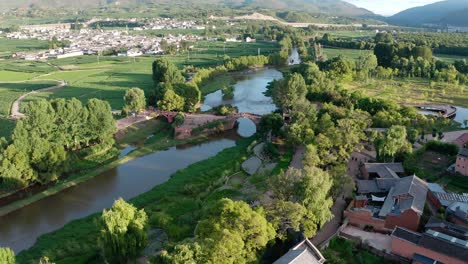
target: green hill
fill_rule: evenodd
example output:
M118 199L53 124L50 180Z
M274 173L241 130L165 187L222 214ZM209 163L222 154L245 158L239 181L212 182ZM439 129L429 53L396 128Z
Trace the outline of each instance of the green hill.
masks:
M401 12L387 19L388 22L392 24L407 26L418 26L426 24L448 25L457 26L468 27L468 0L447 0L423 6L409 9Z
M12 1L0 0L0 9L19 8L56 8L71 7L78 8L108 6L122 6L138 4L177 4L204 5L236 8L241 9L263 8L277 10L299 10L314 13L321 13L344 16L361 16L372 15L373 13L365 9L357 7L349 3L339 0L197 0L108 0L82 0L78 1L74 0L20 0Z

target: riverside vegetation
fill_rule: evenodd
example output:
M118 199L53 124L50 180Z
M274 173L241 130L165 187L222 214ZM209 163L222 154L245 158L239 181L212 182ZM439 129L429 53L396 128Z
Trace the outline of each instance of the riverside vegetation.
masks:
M354 61L339 57L321 61L316 45L309 46L293 34L282 36L279 56L271 56L268 61L273 64L273 59L283 58L288 48L297 44L301 49L302 64L290 70L283 79L274 81L268 86L268 92L280 110L262 118L258 137L265 138L269 134L283 139L290 146L306 145L306 151L301 169L287 169L287 163L280 163L272 173L254 176L262 179L262 184L256 187L255 197L242 196L237 192L220 190L227 178L240 172L240 162L246 159L253 145L253 138L239 140L235 147L223 151L214 157L194 164L174 174L169 181L129 201L133 207L120 200L108 211L69 223L61 229L39 238L35 246L20 253L16 259L21 263L36 261L45 256L59 263L101 263L104 259L111 260L109 252L114 252L108 238L115 235L122 250L116 256L116 262L125 263L130 259L135 259L147 243L145 232L147 228L161 228L168 234L169 240L161 253L149 259L155 263L182 263L215 262L235 263L245 261L258 261L265 250L277 240L285 240L289 230L311 237L332 217L330 209L335 198L343 194L346 188L352 187L352 180L346 173L346 164L352 152L362 149L365 142L374 143L379 160L405 160L412 152L411 144L427 131L436 128L443 132L451 122L440 117L422 116L415 109L399 105L392 101L372 98L360 92L346 90L344 85L353 81L365 80L374 76L382 69L390 71L386 64L387 49L380 54L376 44L376 55L368 54ZM200 92L185 93L185 88L177 93L177 85L182 83L182 74L171 64L163 60L154 62L157 74L165 74L153 76L155 98L163 101L167 109L191 109L192 95L200 96ZM127 232L120 233L107 225L110 214L118 219L120 214L126 219L118 225ZM377 132L368 134L362 132L371 127L390 128L386 133ZM197 85L219 69L221 73L226 65L210 69L201 81L193 80ZM467 77L458 71L453 79L459 81ZM440 75L448 74L452 68L440 68ZM420 78L435 78L430 71L428 76L421 71ZM428 55L425 48L416 48L418 54ZM350 254L354 262L363 256ZM285 123L281 114L289 115L289 121ZM395 51L391 43L381 47L390 47L391 53ZM124 243L126 237L136 243ZM443 78L440 82L452 80ZM253 63L242 67L257 65Z

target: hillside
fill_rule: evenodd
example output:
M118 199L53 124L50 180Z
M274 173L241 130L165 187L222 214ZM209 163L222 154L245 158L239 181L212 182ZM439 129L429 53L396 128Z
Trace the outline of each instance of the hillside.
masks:
M415 26L427 24L434 24L458 26L464 26L468 27L468 16L466 15L468 10L468 0L447 0L423 6L409 9L401 12L391 17L387 18L387 22L398 25L411 26Z
M95 7L113 5L118 5L123 6L127 5L151 3L156 4L182 4L187 3L200 5L221 6L236 8L261 8L279 10L298 10L316 13L324 13L343 16L359 16L372 15L373 13L365 9L361 8L340 0L197 0L109 0L82 0L78 1L72 0L18 0L14 1L4 0L0 0L0 9L17 8L30 8L28 7L43 8L78 7Z

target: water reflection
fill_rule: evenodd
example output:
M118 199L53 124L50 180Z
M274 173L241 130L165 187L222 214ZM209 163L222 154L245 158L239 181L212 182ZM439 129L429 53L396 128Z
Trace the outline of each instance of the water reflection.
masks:
M239 109L239 112L245 112L263 115L272 112L277 109L271 98L264 95L264 93L269 82L273 80L282 78L282 73L273 68L264 68L235 77L239 81L235 84L234 97L232 100L222 100L222 92L219 90L206 96L205 97L204 104L201 111L206 111L214 107L224 104L231 104Z
M248 137L253 136L256 132L256 126L254 122L249 119L245 118L239 118L237 121L238 125L237 129L237 133L242 137Z

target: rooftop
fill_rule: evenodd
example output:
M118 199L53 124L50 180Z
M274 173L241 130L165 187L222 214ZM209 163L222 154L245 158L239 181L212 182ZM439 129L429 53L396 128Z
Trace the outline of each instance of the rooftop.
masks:
M404 169L401 163L365 163L364 165L366 169L369 173L376 173L379 177L384 178L399 178L398 173L404 173Z
M466 157L468 157L468 148L461 148L458 155Z
M441 229L445 230L443 232L449 235L459 238L468 239L468 227L460 226L462 225L457 225L452 223L432 216L429 220L425 226L426 231L427 230L432 229Z
M422 213L424 208L428 188L427 187L427 183L416 176L410 176L396 179L382 178L371 180L357 180L358 191L359 195L373 193L387 193L384 203L378 215L381 217L385 217L389 214L399 214L409 209L412 209L419 213Z
M463 260L468 260L468 241L459 239L454 237L431 230L429 230L422 234L411 231L397 226L390 236L405 240L409 242L432 251L436 252L452 257Z
M461 135L461 136L456 139L453 143L457 145L461 148L463 148L467 143L468 145L468 132Z
M280 258L273 263L275 264L320 264L325 262L325 259L317 248L307 239L305 239L297 245L291 249L284 255Z
M468 203L468 195L460 194L456 193L436 192L432 191L433 195L438 199L442 206L447 207L451 205L452 203L457 202Z

